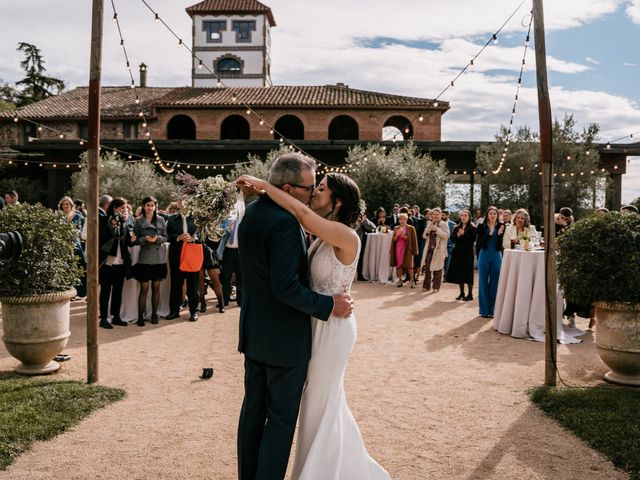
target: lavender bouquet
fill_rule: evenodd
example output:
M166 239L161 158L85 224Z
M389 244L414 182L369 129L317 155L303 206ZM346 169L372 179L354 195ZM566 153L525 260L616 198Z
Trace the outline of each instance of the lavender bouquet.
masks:
M238 190L234 183L226 180L220 175L199 180L191 175L184 173L180 173L177 178L182 183L181 192L184 198L183 202L185 213L192 216L196 225L201 241L207 237L216 242L224 234L223 223L234 209L238 200Z

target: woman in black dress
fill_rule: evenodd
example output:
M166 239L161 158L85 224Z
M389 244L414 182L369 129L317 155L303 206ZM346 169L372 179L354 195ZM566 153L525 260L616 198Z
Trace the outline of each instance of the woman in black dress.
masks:
M469 210L464 209L459 214L459 221L451 234L451 240L454 244L449 267L446 277L446 281L450 283L457 283L459 287L460 293L456 300L460 300L469 301L473 300L472 290L474 277L474 250L473 250L477 232L471 221L471 215ZM467 284L468 289L468 293L465 297L464 288L464 284Z

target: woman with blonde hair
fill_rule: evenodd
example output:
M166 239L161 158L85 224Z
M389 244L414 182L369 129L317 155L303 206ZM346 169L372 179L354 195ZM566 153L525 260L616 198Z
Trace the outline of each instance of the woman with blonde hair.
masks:
M73 224L77 229L77 237L75 241L75 252L78 264L85 272L80 279L81 283L76 285L77 297L86 297L87 284L86 277L86 269L87 265L84 251L82 247L80 236L85 222L84 216L76 210L75 204L72 198L68 196L63 196L58 203L58 210L63 212L68 222Z
M437 207L431 210L431 220L423 235L425 242L425 246L421 263L421 267L425 266L425 278L423 282L423 291L430 291L433 282L433 292L436 293L439 291L442 281L445 259L448 255L447 245L450 233L449 227L446 221L442 221L442 210Z
M518 209L514 214L512 223L506 226L503 237L502 244L504 249L513 249L518 242L519 244L519 238L521 234L526 234L531 239L537 236L537 232L534 226L530 224L530 218L526 209Z
M409 276L411 288L415 288L414 267L414 256L418 250L418 245L416 231L414 227L408 223L408 213L399 213L399 224L393 229L393 237L390 252L390 256L391 266L397 268L398 281L397 286L402 288L403 284L403 276L406 270Z

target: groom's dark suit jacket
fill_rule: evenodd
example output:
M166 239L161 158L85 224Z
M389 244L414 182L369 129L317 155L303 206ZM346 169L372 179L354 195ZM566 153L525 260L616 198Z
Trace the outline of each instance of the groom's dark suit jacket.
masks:
M264 195L248 206L238 231L239 254L243 285L240 321L239 351L253 360L275 366L290 367L302 365L309 361L311 354L311 334L310 315L327 321L333 307L333 299L329 296L317 294L309 289L305 239L301 228L295 217L277 205L268 196Z

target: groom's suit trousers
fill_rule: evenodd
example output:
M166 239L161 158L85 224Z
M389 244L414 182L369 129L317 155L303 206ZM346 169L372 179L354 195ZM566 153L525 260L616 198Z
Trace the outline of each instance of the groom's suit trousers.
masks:
M277 367L254 361L245 355L245 396L241 410L238 433L238 479L243 480L277 480L284 479L288 462L298 414L301 397L307 371L307 364L293 367Z

